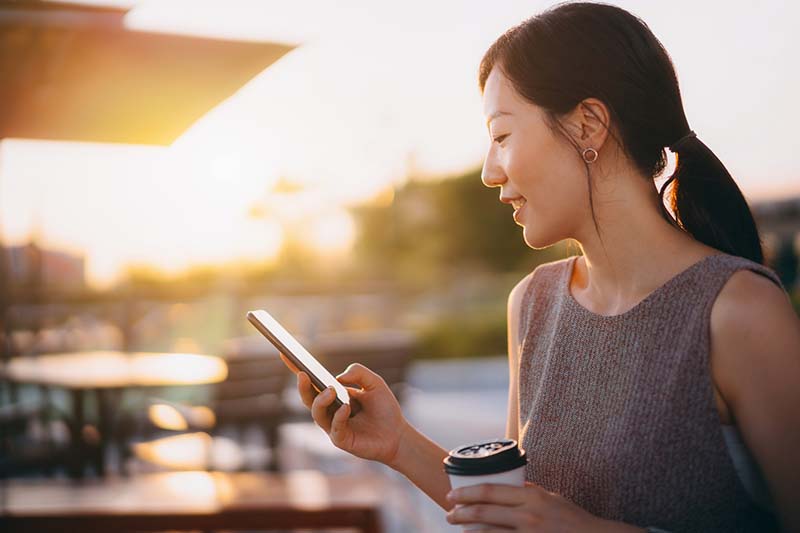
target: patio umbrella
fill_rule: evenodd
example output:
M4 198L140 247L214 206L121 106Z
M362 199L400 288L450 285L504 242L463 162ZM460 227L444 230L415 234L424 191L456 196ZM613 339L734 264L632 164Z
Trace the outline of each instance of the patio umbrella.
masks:
M291 46L275 43L234 41L135 31L124 26L125 9L43 2L0 0L0 139L8 137L38 139L169 145L194 122L290 50Z

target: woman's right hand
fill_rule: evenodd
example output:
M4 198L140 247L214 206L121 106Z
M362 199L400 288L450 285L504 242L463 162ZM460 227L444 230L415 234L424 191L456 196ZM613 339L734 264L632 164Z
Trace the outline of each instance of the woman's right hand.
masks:
M396 458L407 423L402 413L399 403L382 377L358 363L350 364L347 369L336 377L347 389L351 399L360 403L362 409L350 418L351 406L343 405L332 416L329 407L335 400L335 392L331 386L318 394L306 373L298 370L290 361L281 354L281 358L297 375L297 387L303 402L311 411L312 418L328 435L332 443L337 447L358 457L390 464Z

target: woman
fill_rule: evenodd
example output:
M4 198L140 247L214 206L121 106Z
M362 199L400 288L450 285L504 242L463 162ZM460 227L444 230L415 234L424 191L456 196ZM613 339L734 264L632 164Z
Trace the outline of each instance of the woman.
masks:
M360 457L380 461L401 472L445 509L452 524L487 523L499 530L614 532L651 530L720 532L800 530L800 324L775 273L762 266L762 250L750 210L727 170L687 124L674 70L666 51L644 23L623 9L601 4L562 4L509 30L494 43L481 62L479 78L491 141L481 177L488 187L500 187L500 201L511 204L527 245L538 250L570 237L579 242L583 255L539 266L511 291L508 309L510 382L507 436L519 441L529 457L526 487L484 485L452 491L441 464L447 452L409 425L383 379L357 363L338 376L364 408L350 420L348 405L326 414L334 396L329 389L315 397L307 375L298 373L298 389L315 420L338 447ZM676 170L659 193L652 182L666 166L666 146L677 155ZM675 217L663 207L665 191Z

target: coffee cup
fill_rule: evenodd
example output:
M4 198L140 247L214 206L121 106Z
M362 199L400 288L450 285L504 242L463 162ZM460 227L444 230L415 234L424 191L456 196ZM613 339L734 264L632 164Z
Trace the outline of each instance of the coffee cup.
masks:
M516 441L511 439L494 439L473 444L465 445L453 449L443 461L445 472L448 474L452 489L485 483L524 486L527 460L524 450L519 448ZM485 528L486 525L477 523L465 525L464 530Z

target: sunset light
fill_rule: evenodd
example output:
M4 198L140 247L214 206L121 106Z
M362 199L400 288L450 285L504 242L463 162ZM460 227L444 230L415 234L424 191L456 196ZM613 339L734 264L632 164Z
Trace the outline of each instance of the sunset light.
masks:
M568 523L584 531L800 531L792 472L799 471L800 418L800 310L800 174L793 109L799 92L800 2L593 0L338 0L0 0L0 238L0 530L207 531L274 530L450 533L456 529L555 530ZM504 488L472 502L477 483L501 483ZM348 387L351 409L343 408L326 386ZM278 325L252 319L267 313Z
M480 3L441 2L432 7L417 1L399 6L353 1L347 10L311 0L295 3L265 1L211 2L92 1L95 5L133 7L124 19L128 28L217 38L294 43L299 45L194 124L170 148L7 139L0 144L0 230L9 243L22 243L34 237L45 245L85 255L88 282L96 287L112 285L129 265L146 265L173 275L193 266L244 261L269 262L278 257L288 235L302 235L306 245L323 255L346 253L354 239L355 223L347 210L356 204L391 201L392 190L417 172L427 176L448 176L480 166L487 140L476 81L477 64L487 45L504 29L537 10L537 3L511 2L488 9ZM789 41L797 32L778 28L792 19L771 3L757 20L743 14L744 6L730 5L725 10L692 4L692 22L678 15L680 8L654 3L621 2L643 16L666 45L675 61L691 126L720 154L749 198L798 192L789 122L781 119L797 88L797 72L779 66L792 55ZM731 110L718 97L718 90L749 105L732 128ZM294 195L272 191L282 177L304 188ZM719 38L708 43L704 23L717 16ZM733 51L715 43L741 42L740 33L759 36ZM740 131L773 131L769 141ZM449 27L446 40L439 31L444 20Z

